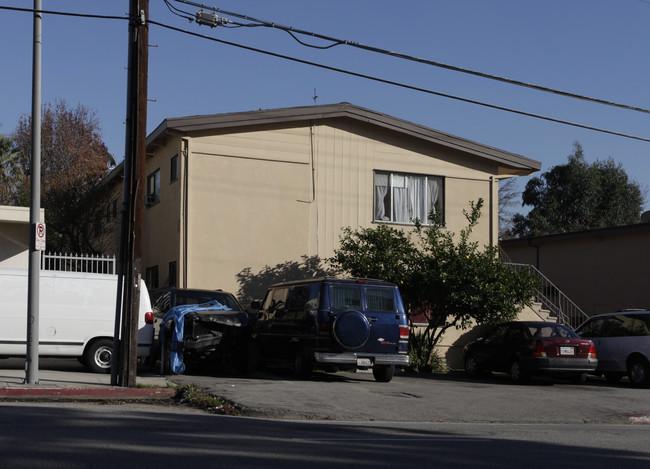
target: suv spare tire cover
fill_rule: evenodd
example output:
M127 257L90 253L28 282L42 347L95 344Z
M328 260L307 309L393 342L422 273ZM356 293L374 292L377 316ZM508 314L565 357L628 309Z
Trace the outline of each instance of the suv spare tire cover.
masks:
M332 329L334 337L339 344L345 348L350 349L354 349L364 346L368 339L370 334L370 325L365 315L358 311L345 311L337 315L334 320Z

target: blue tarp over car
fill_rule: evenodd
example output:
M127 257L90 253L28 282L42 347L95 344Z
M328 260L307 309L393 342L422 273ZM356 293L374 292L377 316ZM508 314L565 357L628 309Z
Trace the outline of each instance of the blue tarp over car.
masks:
M197 313L215 311L215 312L232 311L232 309L222 304L215 300L210 302L198 305L181 305L173 307L167 311L163 318L160 328L160 337L164 336L165 324L171 319L174 323L174 328L172 332L170 351L170 365L171 369L174 374L182 374L185 370L185 365L183 362L184 322L185 315L189 313Z

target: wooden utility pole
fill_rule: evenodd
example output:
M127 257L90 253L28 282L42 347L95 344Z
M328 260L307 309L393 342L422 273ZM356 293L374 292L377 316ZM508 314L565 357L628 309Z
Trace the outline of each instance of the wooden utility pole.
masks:
M148 62L148 28L149 0L130 0L129 45L129 58L127 92L127 110L125 148L124 181L120 251L118 270L118 292L116 304L116 322L111 384L127 387L136 387L138 315L145 312L139 312L140 288L140 280L142 276L142 234L145 188L146 132Z

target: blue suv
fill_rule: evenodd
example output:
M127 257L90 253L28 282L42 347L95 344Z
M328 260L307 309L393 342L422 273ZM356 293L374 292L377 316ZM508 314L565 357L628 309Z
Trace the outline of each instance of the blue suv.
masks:
M258 320L253 326L253 362L289 364L298 376L309 376L317 364L326 369L371 369L376 380L382 382L391 381L396 367L404 367L410 364L408 352L409 329L402 299L398 287L394 284L378 280L362 279L343 279L326 277L280 283L270 286L262 303L254 302L252 308L259 310Z

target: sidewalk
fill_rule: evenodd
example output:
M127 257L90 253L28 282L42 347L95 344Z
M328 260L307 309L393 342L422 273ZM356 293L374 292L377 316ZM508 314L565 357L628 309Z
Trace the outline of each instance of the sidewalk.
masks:
M136 385L145 387L126 388L122 387L111 387L111 374L100 374L88 372L80 365L68 362L61 366L43 368L38 370L38 384L25 384L27 373L24 368L24 359L18 363L13 359L0 361L0 401L41 400L136 400L171 399L175 394L175 390L168 387L168 380L163 376L151 374L136 377ZM22 364L23 369L16 366Z

